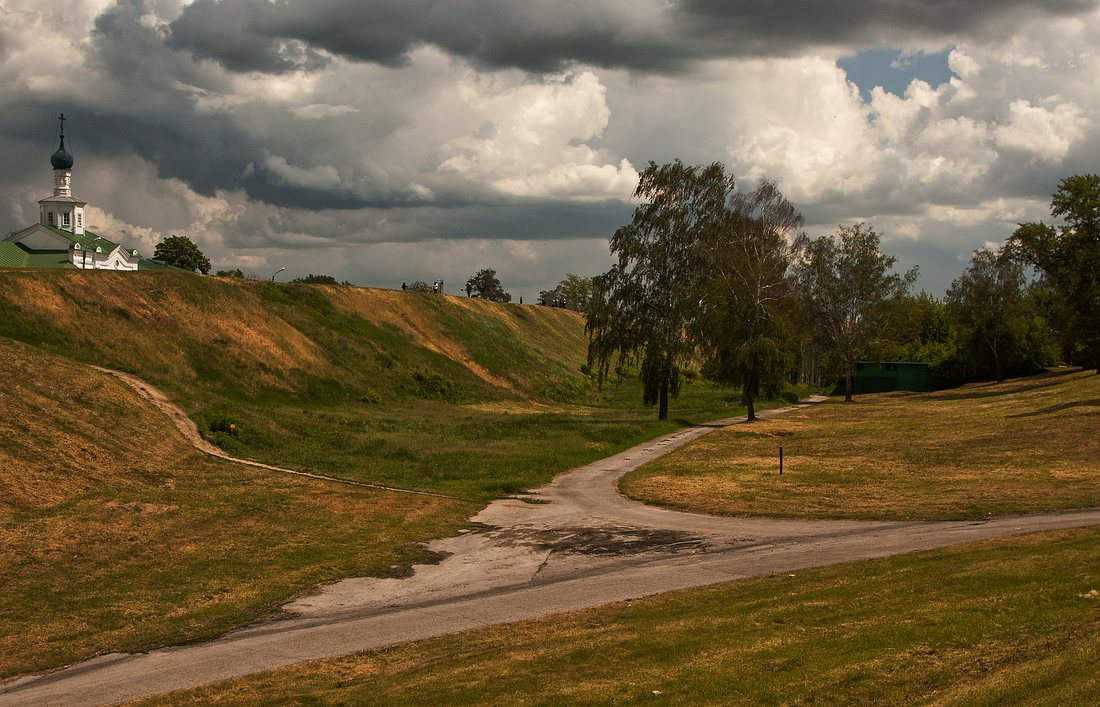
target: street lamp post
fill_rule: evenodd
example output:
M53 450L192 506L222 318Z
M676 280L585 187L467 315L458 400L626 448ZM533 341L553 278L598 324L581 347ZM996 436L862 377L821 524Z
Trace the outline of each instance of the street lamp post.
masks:
M286 270L286 268L282 267L274 273L271 277L271 281L273 282L275 281L275 277L280 273Z

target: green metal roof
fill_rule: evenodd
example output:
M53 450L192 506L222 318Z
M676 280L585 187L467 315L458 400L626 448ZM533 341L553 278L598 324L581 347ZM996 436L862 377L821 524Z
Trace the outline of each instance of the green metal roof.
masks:
M81 247L88 250L95 251L96 247L101 247L104 252L109 252L120 244L108 240L92 232L88 231L81 235L76 235L52 226L42 226L52 233L62 236L71 242L79 243Z
M80 236L53 226L38 224L34 225L18 233L23 233L32 229L37 228L44 230L63 239L69 243L79 243L82 248L90 250L94 252L96 247L101 247L105 253L111 251L119 245L119 244L109 240L91 231L86 231Z
M50 251L30 251L20 244L14 243L0 243L0 267L15 268L44 268L77 269L69 262L68 251L64 250Z

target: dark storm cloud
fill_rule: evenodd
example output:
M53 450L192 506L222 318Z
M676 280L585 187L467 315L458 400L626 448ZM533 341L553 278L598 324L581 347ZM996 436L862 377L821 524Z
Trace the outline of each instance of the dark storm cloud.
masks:
M597 65L657 68L682 61L688 53L643 31L629 32L622 25L623 15L593 4L569 2L516 3L509 0L471 0L448 2L429 0L385 0L365 3L354 0L295 0L273 3L263 0L196 0L171 25L172 45L192 51L198 57L213 59L230 69L281 72L301 67L300 57L286 57L286 42L303 42L312 47L358 60L394 66L403 64L412 48L429 44L484 65L514 67L540 72L558 69L577 59Z
M1052 0L1042 3L1025 0L849 0L830 1L810 0L776 0L752 3L721 0L683 0L680 7L683 20L709 46L708 53L718 52L728 42L737 48L730 52L772 55L804 50L807 46L842 45L855 42L865 47L880 44L895 45L915 40L1015 30L1017 22L1029 17L1073 15L1091 11L1098 4L1093 0Z
M88 149L103 155L135 153L156 166L158 177L181 179L195 192L205 196L214 196L218 190L242 189L251 199L280 206L313 210L332 209L357 209L369 206L401 206L402 198L369 200L342 188L322 189L285 183L261 162L265 147L220 115L191 114L176 122L155 118L143 118L121 113L95 113L80 117L80 133L87 135L85 142Z
M279 9L267 0L242 0L238 2L223 3L199 0L186 8L181 17L172 24L171 44L176 47L190 49L197 56L215 58L228 69L236 71L260 71L270 73L279 73L301 69L319 69L328 63L327 59L301 42L272 34L275 28L269 25Z
M495 204L491 206L468 204L443 207L437 204L429 204L415 210L396 211L367 208L355 213L339 212L310 212L290 209L250 217L248 229L259 238L258 243L269 237L284 238L283 246L292 249L307 249L316 245L312 238L299 239L302 233L324 233L324 240L333 245L404 243L420 243L439 240L477 239L487 241L547 241L581 239L608 239L630 216L633 206L616 200L593 202L554 202L544 200Z
M314 209L354 209L391 202L388 193L375 199L366 198L341 185L329 189L288 183L284 176L273 172L264 161L270 148L249 124L220 111L195 111L196 95L206 92L216 95L226 90L224 83L195 65L190 58L166 46L164 31L142 23L145 4L137 0L119 3L96 18L89 59L112 77L120 105L108 107L83 103L79 96L67 100L64 109L74 121L71 130L86 150L103 155L136 154L156 166L158 177L180 179L200 195L212 196L220 190L242 190L255 200L287 207ZM8 134L40 123L25 118L58 112L36 95L17 102L18 115L6 121ZM392 200L397 203L408 197L397 194Z
M547 72L578 62L603 67L655 71L677 71L693 60L732 56L783 56L815 46L834 46L855 41L865 46L1011 30L1019 19L1041 15L1069 15L1094 9L1096 0L1052 0L1041 5L1028 0L988 0L936 2L909 0L782 0L751 3L722 0L682 0L659 8L643 4L494 0L378 0L367 3L355 0L196 0L171 26L171 44L238 71L282 72L322 64L321 50L353 59L393 66L402 64L416 46L431 45L481 65Z

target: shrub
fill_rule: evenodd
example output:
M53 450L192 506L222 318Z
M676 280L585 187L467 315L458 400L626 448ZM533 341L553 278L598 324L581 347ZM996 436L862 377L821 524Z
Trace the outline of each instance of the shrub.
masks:
M226 413L216 413L214 417L210 419L207 425L209 432L227 434L231 436L236 436L237 432L236 425Z
M582 377L572 379L548 381L537 387L537 395L544 398L555 402L564 403L574 402L588 394L592 389L592 383L590 379Z
M450 381L437 374L419 370L413 373L413 379L416 384L418 396L425 399L451 401L457 396L458 388Z

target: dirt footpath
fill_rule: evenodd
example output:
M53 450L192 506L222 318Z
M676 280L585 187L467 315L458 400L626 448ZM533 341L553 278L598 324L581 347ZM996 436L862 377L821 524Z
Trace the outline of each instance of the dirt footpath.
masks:
M0 688L0 704L93 704L129 700L319 658L331 657L491 625L586 608L660 592L1037 531L1100 524L1100 509L963 522L900 522L814 521L720 518L647 507L619 496L614 485L619 477L646 462L742 417L684 429L560 476L554 482L522 497L495 501L473 518L478 529L430 544L442 561L416 567L413 576L402 579L353 578L329 585L285 605L286 618L242 629L213 642L134 655L105 656L53 674L25 678ZM794 408L767 411L774 416Z

